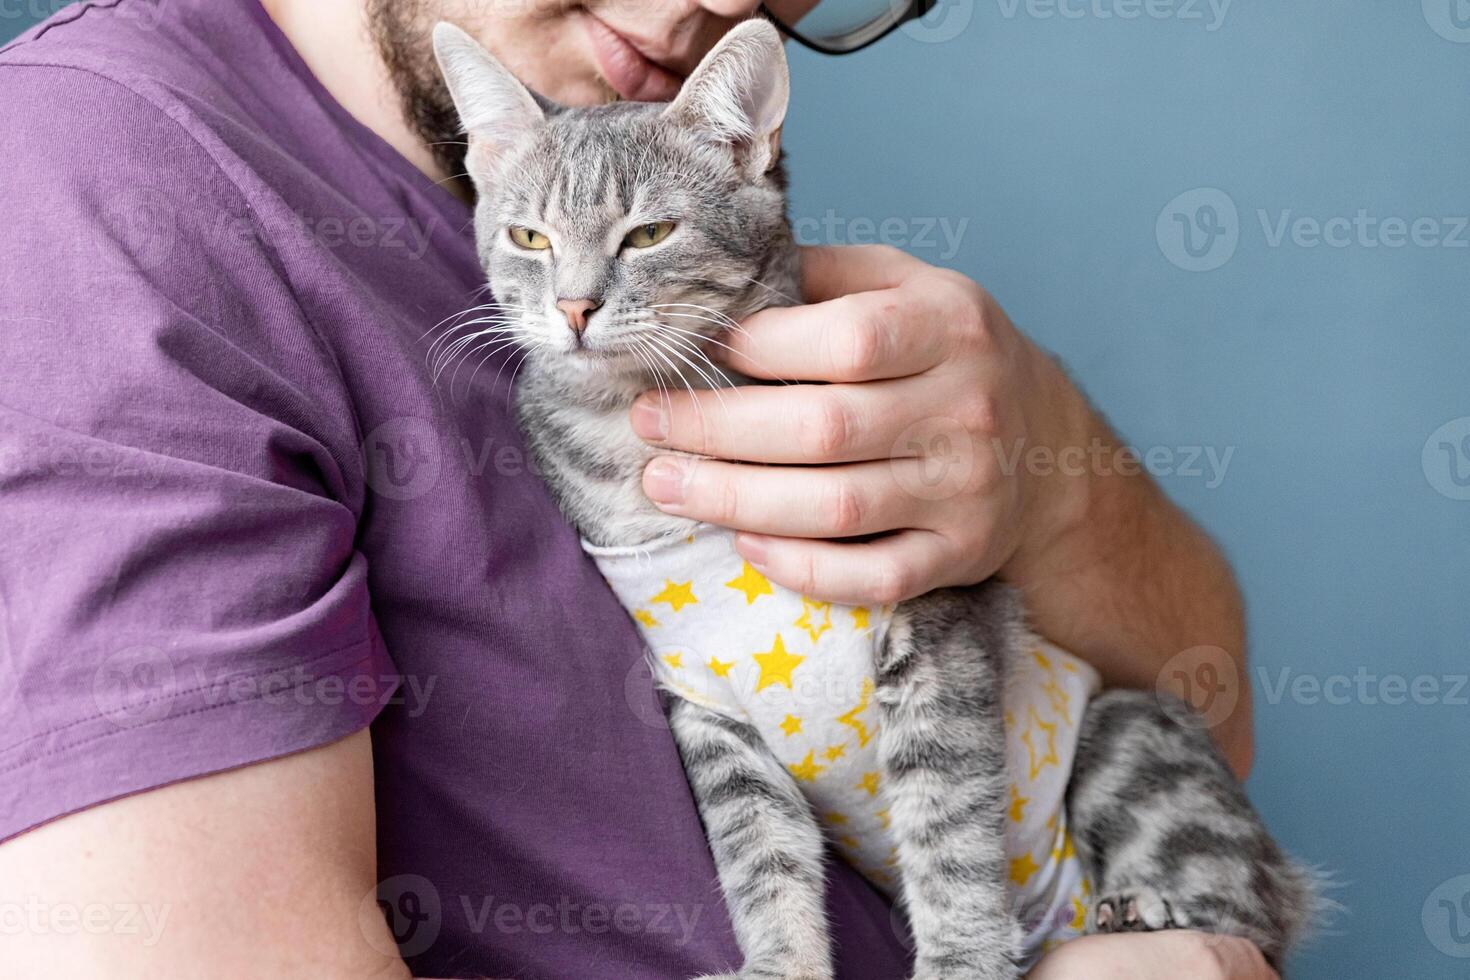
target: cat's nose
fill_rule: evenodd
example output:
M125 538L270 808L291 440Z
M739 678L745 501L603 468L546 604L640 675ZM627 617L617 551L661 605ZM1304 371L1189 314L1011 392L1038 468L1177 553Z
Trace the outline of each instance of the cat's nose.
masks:
M555 305L564 315L571 330L579 336L585 331L591 313L600 307L601 302L591 299L562 299L556 301Z

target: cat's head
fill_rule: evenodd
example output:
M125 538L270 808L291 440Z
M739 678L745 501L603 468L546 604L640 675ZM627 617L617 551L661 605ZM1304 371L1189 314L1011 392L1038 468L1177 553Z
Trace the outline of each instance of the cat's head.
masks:
M788 72L779 34L769 22L754 19L736 27L706 56L671 104L619 103L590 108L561 107L533 94L468 34L445 23L434 31L436 52L469 140L467 167L478 192L476 229L481 257L504 324L536 356L595 371L698 379L689 362L706 363L694 355L740 318L762 307L790 303L795 255L788 221L778 139L788 100Z

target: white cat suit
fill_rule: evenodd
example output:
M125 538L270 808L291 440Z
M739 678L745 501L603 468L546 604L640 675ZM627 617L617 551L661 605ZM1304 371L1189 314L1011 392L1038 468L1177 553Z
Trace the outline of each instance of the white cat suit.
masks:
M835 847L878 887L892 896L897 884L876 751L879 712L874 698L874 656L891 620L891 611L813 601L770 582L733 550L733 532L703 525L691 537L651 548L585 548L644 633L657 683L691 702L755 727L802 787ZM1067 830L1064 801L1083 708L1101 686L1092 667L1040 640L1012 668L1004 700L1011 782L1006 838L1012 906L1024 930L1025 967L1054 944L1081 934L1091 891Z

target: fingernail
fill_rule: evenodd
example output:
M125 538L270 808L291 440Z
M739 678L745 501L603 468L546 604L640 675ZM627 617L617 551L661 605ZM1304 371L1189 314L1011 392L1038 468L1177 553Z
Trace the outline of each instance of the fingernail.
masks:
M636 400L632 409L631 423L635 432L640 438L661 441L667 438L669 427L668 414L662 402L657 396L643 395Z
M763 538L745 534L738 534L736 538L735 546L738 553L755 567L763 567L767 559L767 546Z
M645 469L643 483L646 495L657 504L666 505L676 505L684 502L687 471L685 463L677 457L656 457Z

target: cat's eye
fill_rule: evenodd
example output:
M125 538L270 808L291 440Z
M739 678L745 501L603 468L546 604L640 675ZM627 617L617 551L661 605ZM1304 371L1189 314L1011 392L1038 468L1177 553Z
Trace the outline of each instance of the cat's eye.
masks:
M634 248L647 248L662 242L674 229L676 223L669 221L649 223L637 226L626 235L623 241L623 245Z
M509 233L511 240L520 247L531 250L544 250L550 247L550 240L545 234L526 227L518 226L510 226Z

